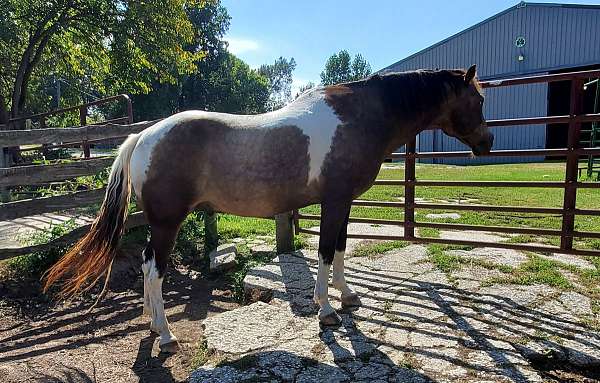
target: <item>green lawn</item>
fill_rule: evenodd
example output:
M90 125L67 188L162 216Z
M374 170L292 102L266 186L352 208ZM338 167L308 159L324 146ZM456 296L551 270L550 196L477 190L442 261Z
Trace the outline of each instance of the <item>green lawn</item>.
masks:
M464 166L417 164L416 175L418 180L514 181L563 181L565 172L563 163L529 163L525 164L515 164ZM416 187L416 197L431 201L443 203L454 200L477 199L470 203L498 205L549 207L561 207L563 202L563 189L535 188L459 187ZM462 216L457 220L436 220L435 222L463 223L465 224L545 228L560 229L562 218L558 215L548 215L516 213L456 211ZM404 194L403 186L387 186L380 185L372 187L360 199L379 201L399 201ZM392 208L352 207L352 216L357 217L391 219L403 219L402 209ZM600 208L600 189L577 189L577 208ZM576 229L582 231L600 231L600 217L576 216ZM400 164L389 165L380 171L378 179L404 179L404 167ZM600 240L584 240L577 243L581 248L600 248ZM425 215L432 212L439 213L443 210L434 210L418 209L416 217L417 222L427 222ZM320 210L319 206L311 206L301 210L306 213L318 214ZM557 245L560 240L556 237L546 237L543 241ZM302 227L314 226L315 221L301 221Z

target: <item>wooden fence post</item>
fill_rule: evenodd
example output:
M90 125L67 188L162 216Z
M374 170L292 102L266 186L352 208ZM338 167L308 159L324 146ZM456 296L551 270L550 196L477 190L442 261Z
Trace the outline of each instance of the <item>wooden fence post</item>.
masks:
M276 228L276 245L278 254L290 252L294 250L294 235L293 216L292 212L286 212L275 216Z
M86 105L82 105L79 110L80 118L80 125L82 126L86 126L87 124L87 114L88 110ZM84 157L85 158L90 158L91 154L90 153L90 145L86 142L88 141L83 141L82 146Z
M6 168L10 167L10 161L11 157L8 148L0 147L0 168ZM10 202L10 192L8 187L4 187L0 186L0 202Z

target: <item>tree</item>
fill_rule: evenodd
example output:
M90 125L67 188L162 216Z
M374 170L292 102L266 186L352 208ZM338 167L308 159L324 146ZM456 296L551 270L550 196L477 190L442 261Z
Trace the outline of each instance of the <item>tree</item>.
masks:
M135 119L149 120L167 116L183 110L195 109L234 113L260 113L266 110L269 97L269 80L227 51L227 46L223 38L229 26L230 18L226 10L217 0L201 8L188 9L188 16L194 27L194 41L185 48L192 51L202 50L206 55L196 62L194 73L179 76L174 84L152 84L153 89L150 93L133 96Z
M301 95L316 86L312 81L309 81L309 82L299 87L298 91L294 97L294 99L298 98Z
M143 93L149 91L153 80L163 83L173 83L179 74L192 72L196 61L204 56L205 52L186 50L182 48L194 40L193 27L184 9L205 6L208 0L156 0L143 2L135 0L0 0L0 60L2 64L0 80L0 115L4 110L11 118L21 115L29 108L32 113L37 108L46 109L50 98L43 90L48 78L56 75L70 79L78 86L91 88L100 94L122 92Z
M292 75L296 65L294 58L287 59L280 57L272 64L264 64L259 67L258 73L266 77L269 82L270 96L268 106L268 110L274 110L280 108L290 101L291 101L291 93Z
M341 50L340 52L329 57L325 65L325 69L321 74L321 83L324 85L330 85L345 82L358 80L366 77L371 74L371 67L361 54L356 54L352 60L349 53L345 50Z

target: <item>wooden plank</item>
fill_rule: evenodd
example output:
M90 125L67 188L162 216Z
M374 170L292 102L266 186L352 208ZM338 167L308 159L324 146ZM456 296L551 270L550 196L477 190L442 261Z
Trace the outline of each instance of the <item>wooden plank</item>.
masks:
M7 147L24 145L54 143L59 142L78 142L115 137L126 136L129 134L138 133L153 125L160 120L153 120L126 125L114 124L104 124L67 128L55 128L24 130L12 130L0 131L0 147Z
M76 177L95 174L112 164L115 158L94 158L92 159L75 161L67 163L48 165L35 165L6 168L0 168L0 186L33 185L65 180Z
M105 188L92 190L76 192L63 195L38 198L23 200L2 204L0 204L0 221L16 219L17 218L58 211L85 206L102 201L105 192Z
M28 254L33 252L44 251L54 247L68 245L76 241L88 231L92 224L88 224L75 229L61 237L47 243L38 245L29 246L18 248L0 249L0 260L8 259L16 256ZM145 218L142 212L135 212L128 217L125 226L127 230L135 227L141 226L146 224Z

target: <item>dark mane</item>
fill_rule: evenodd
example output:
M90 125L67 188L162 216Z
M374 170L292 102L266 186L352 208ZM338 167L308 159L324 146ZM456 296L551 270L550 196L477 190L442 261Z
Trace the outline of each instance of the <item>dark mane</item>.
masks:
M379 89L382 100L388 109L405 118L413 118L423 114L442 104L450 98L465 88L464 83L464 70L418 70L403 72L392 72L384 74L375 74L363 80L348 83L349 87L358 86L373 87Z

